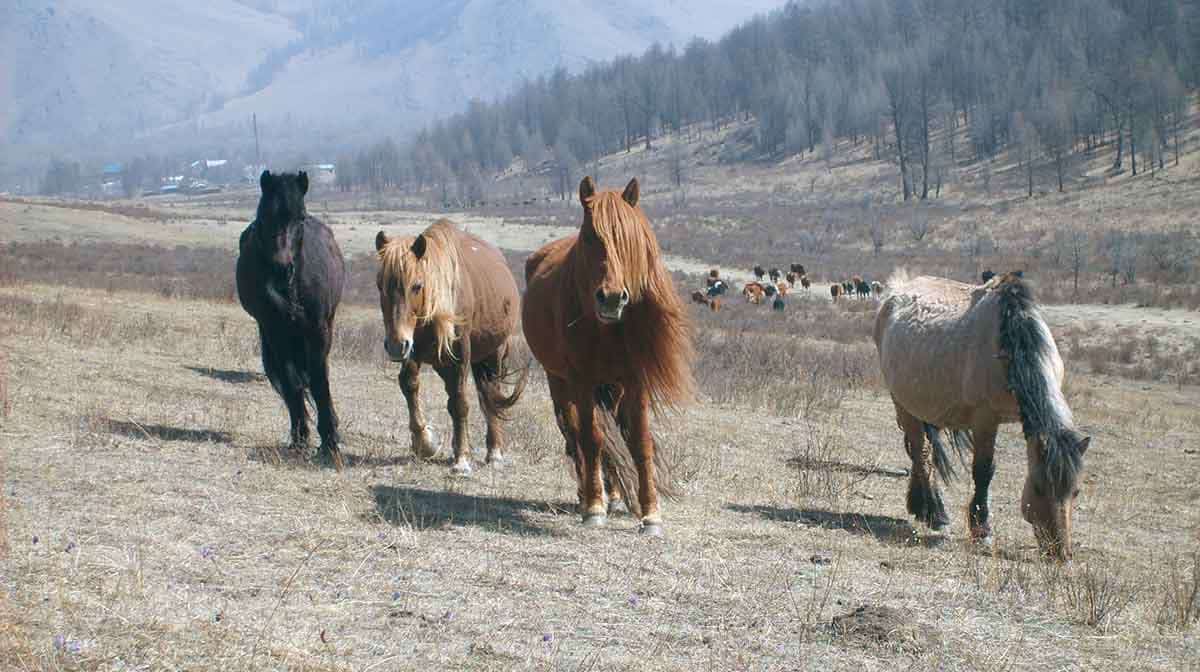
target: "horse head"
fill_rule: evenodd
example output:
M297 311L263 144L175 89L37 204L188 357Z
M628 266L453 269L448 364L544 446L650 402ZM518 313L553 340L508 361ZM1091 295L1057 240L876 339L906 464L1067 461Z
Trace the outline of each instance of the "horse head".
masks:
M638 206L639 186L635 177L620 195L614 191L598 192L590 176L582 179L579 190L584 216L575 248L576 262L576 280L580 304L601 323L612 324L622 321L626 307L639 302L651 281L653 265L656 261L657 245Z
M308 188L308 176L302 171L296 174L285 173L274 175L265 170L260 177L261 194L253 229L257 245L278 268L292 267L299 227L292 226L306 217L304 198Z
M1072 514L1079 491L1078 485L1082 468L1082 458L1091 442L1089 438L1072 429L1062 429L1052 435L1039 435L1027 439L1027 454L1030 466L1022 491L1021 508L1023 518L1033 526L1039 549L1044 556L1060 560L1070 559L1071 553Z
M412 356L417 328L429 325L433 327L439 356L450 356L455 334L457 298L456 294L457 256L449 223L444 220L435 223L416 237L390 238L381 230L375 240L380 265L377 275L377 284L385 329L385 350L392 361L402 362Z

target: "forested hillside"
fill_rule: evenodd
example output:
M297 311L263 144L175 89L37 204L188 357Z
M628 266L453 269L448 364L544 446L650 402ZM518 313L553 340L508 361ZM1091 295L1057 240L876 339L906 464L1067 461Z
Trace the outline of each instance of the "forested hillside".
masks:
M588 161L672 134L702 133L736 120L754 120L757 159L832 150L839 140L869 144L875 158L892 160L898 170L904 200L935 195L946 166L963 160L987 159L1007 150L1023 165L1032 193L1034 165L1050 163L1056 168L1059 190L1071 155L1115 142L1113 170L1134 172L1177 159L1191 91L1196 89L1200 54L1200 2L1178 0L839 0L821 3L797 3L738 27L715 43L697 39L680 50L655 46L639 57L620 58L572 77L562 71L527 83L496 104L473 103L467 111L429 127L404 149L387 140L337 162L341 187L438 186L468 202L482 196L484 177L518 167L548 169L564 187L574 181ZM748 158L726 155L723 162Z

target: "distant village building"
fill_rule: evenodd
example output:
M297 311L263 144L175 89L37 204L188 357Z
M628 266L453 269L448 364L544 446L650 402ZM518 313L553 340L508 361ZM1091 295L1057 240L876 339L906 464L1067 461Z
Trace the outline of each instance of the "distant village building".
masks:
M225 159L200 159L189 164L188 177L201 180L214 184L229 184L237 181L240 176L233 163Z
M301 167L308 175L311 183L323 186L333 186L336 180L336 168L335 164L329 163L319 163L317 164L309 164Z

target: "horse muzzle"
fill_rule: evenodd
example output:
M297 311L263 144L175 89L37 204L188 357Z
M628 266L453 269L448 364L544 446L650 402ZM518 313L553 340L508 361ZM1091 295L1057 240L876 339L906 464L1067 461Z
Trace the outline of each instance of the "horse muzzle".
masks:
M401 339L397 340L389 339L385 339L384 346L389 359L394 362L405 362L412 355L413 343L412 339Z
M596 314L599 321L605 324L611 324L620 322L623 316L623 310L628 305L630 298L628 291L623 289L619 292L606 292L602 289L598 289L595 294L596 304Z

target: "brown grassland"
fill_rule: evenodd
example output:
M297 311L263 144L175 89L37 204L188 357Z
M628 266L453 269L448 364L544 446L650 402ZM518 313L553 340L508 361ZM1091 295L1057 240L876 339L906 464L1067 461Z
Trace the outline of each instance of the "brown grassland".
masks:
M682 291L699 285L699 270L717 260L742 270L758 259L781 266L798 257L819 282L778 314L729 296L721 313L694 306L700 402L659 424L683 493L664 505L665 539L641 538L632 517L614 517L604 530L582 530L574 510L575 490L542 375L537 369L508 429L512 464L454 480L443 463L413 461L396 366L384 361L369 242L378 228L415 229L431 215L365 206L357 196L310 198L311 210L333 221L352 274L332 354L333 392L343 424L348 467L341 474L284 450L287 414L261 373L257 334L232 293L232 248L255 202L253 192L157 203L141 212L62 203L0 201L0 376L6 370L9 414L0 413L0 670L281 669L293 670L1096 669L1200 670L1200 319L1184 298L1194 289L1148 278L1110 297L1098 272L1088 275L1086 297L1066 296L1061 273L1019 243L1033 216L1056 219L1085 199L1137 210L1120 195L1137 187L1117 178L1028 202L968 190L965 176L937 206L878 206L899 223L911 208L939 208L939 227L923 245L894 242L877 258L846 223L823 252L795 249L781 211L852 220L847 203L885 188L883 171L865 163L847 166L838 186L859 196L808 196L809 178L839 174L812 160L732 170L696 163L692 204L672 210L666 191L648 199ZM829 302L828 280L862 270L881 279L896 265L968 277L984 264L1025 266L1053 302L1046 311L1068 364L1068 400L1093 441L1077 512L1075 560L1065 566L1042 561L1018 507L1025 445L1016 426L1001 428L992 498L996 543L986 550L964 541L969 469L946 492L958 519L945 540L916 527L903 508L908 462L869 338L874 301ZM568 205L539 204L529 212L466 213L456 219L506 248L515 270L529 251L579 221ZM963 203L988 220L1002 251L966 260L958 252ZM450 430L440 382L428 373L422 391L443 443ZM1191 178L1161 176L1180 214L1200 203ZM613 174L656 166L619 156L604 168ZM482 418L472 402L472 445L482 450ZM1166 230L1184 218L1147 211Z

